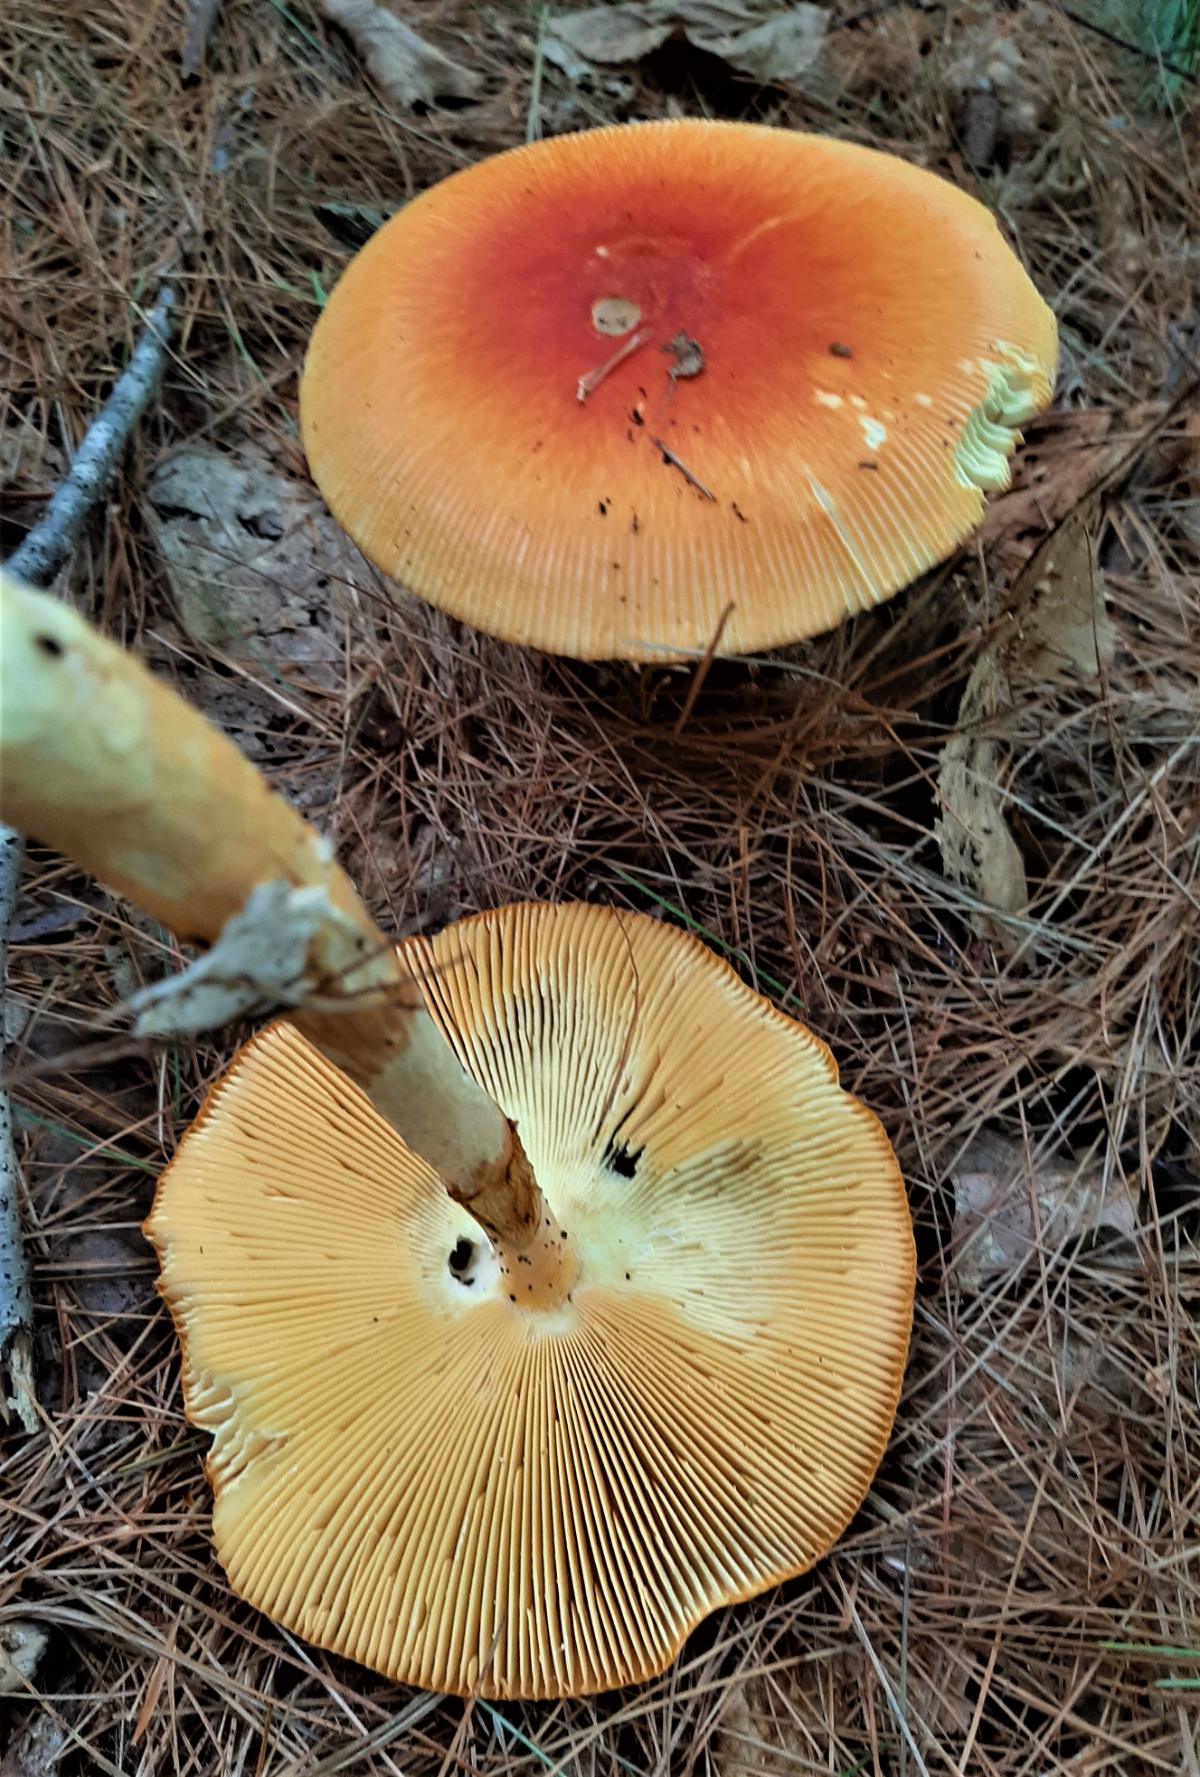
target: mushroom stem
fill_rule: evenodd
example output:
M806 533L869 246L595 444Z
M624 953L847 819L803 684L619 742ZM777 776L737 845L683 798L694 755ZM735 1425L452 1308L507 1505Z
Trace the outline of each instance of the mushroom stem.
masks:
M551 1311L570 1301L571 1293L580 1271L578 1245L545 1203L541 1201L542 1214L533 1227L532 1236L517 1243L493 1235L504 1292L518 1309L534 1313Z
M362 1089L413 1150L431 1164L466 1207L479 1198L484 1228L522 1229L540 1201L509 1122L458 1061L429 1016L408 961L421 946L398 947L379 930L330 848L224 735L131 657L58 599L28 589L0 569L0 818L68 856L183 939L213 943L260 883L323 889L329 906L308 946L305 975L313 993L287 1017Z
M551 1218L516 1130L510 1126L511 1150L504 1177L479 1175L458 1185L450 1185L450 1194L480 1222L502 1255L506 1248L518 1253L531 1244L541 1227L550 1226Z

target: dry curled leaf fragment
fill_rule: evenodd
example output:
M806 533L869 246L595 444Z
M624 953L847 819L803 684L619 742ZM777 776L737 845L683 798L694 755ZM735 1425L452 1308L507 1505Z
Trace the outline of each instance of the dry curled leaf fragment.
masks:
M476 96L482 83L479 74L464 68L422 38L379 0L318 0L321 12L348 35L372 77L394 102L405 107L433 103L439 99L469 99Z
M814 63L824 41L828 19L827 10L807 3L783 7L767 0L638 0L634 3L598 6L563 14L550 22L543 47L546 58L575 81L594 75L596 68L638 63L675 36L720 59L736 71L766 82L796 79Z
M136 991L127 1004L135 1016L134 1033L140 1037L165 1037L216 1029L235 1018L284 1005L298 1006L320 989L309 968L309 949L318 932L330 921L346 923L321 888L297 888L283 881L261 883L252 892L243 910L230 918L213 946L183 971Z
M20 1619L15 1619L0 1625L0 1695L27 1695L49 1640L46 1632L36 1623Z
M953 1170L955 1277L961 1289L975 1290L989 1277L1019 1271L1037 1251L1049 1252L1066 1242L1107 1230L1129 1240L1137 1231L1137 1207L1132 1193L1120 1179L1104 1179L1099 1161L1035 1156L993 1131L981 1130Z
M1105 604L1103 575L1096 561L1092 530L1095 502L1079 508L1038 547L1014 582L1010 598L1011 623L997 632L976 661L961 700L957 729L943 747L938 786L942 815L935 825L946 875L980 901L970 917L977 933L1005 947L1017 939L1012 924L990 913L1019 914L1029 902L1024 861L1007 823L1005 719L1020 695L1072 671L1091 678L1102 671L1112 657L1114 639Z

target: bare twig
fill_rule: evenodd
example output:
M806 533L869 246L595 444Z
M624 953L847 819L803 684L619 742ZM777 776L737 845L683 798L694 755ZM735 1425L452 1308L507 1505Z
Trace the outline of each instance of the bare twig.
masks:
M715 503L716 495L705 485L696 476L662 438L653 434L651 441L660 452L665 463L676 468L690 485L706 499Z
M89 513L105 494L129 435L155 390L163 368L170 331L170 312L175 299L171 288L164 285L126 367L98 415L92 422L63 482L53 496L41 521L28 533L6 564L11 573L33 587L49 586L72 552Z
M12 1131L11 1111L7 1094L0 1091L0 1417L7 1422L11 1411L29 1433L37 1429L37 1413L32 1381L32 1304L28 1265L21 1230L21 1182ZM16 901L23 851L22 837L10 828L0 826L0 984L5 981L8 924ZM0 1047L6 1047L6 1032Z
M638 330L622 343L610 357L601 364L579 377L577 384L577 400L583 404L611 372L643 346L650 337L650 329L644 328Z
M673 734L677 737L681 735L694 708L710 669L729 619L735 608L734 601L729 601L724 608L718 623L692 678L685 700L673 729Z
M126 367L97 417L91 424L63 482L53 496L42 520L27 534L7 564L13 574L38 587L48 585L66 562L93 507L104 495L131 430L157 386L165 356L174 291L164 286ZM38 1425L32 1379L32 1311L28 1264L21 1233L19 1203L21 1190L7 1093L0 1091L0 1414L7 1418L9 1405L29 1432ZM21 836L8 826L0 826L0 983L5 980L8 925L15 902L23 851Z

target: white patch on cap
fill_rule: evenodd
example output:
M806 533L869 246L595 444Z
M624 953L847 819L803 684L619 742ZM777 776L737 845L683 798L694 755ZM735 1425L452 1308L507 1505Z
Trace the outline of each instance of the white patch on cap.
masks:
M887 440L887 429L882 423L864 414L859 416L859 423L863 430L867 446L870 450L878 450Z
M824 390L816 389L814 393L814 398L817 403L832 409L839 409L844 405L843 398L839 395Z
M598 333L607 337L620 338L630 333L641 319L641 309L634 301L618 296L609 296L598 299L592 306L591 317L593 326Z
M931 408L933 405L933 398L925 392L919 392L914 395L915 403L924 408Z

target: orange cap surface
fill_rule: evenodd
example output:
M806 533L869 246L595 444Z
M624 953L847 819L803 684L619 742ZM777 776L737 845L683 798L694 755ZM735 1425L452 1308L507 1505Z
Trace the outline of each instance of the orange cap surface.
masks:
M1016 426L1048 403L1058 354L1055 321L984 207L945 181L894 157L835 140L746 124L684 120L613 127L556 138L496 156L430 188L384 226L349 265L315 327L301 386L301 426L312 472L337 518L371 560L419 595L496 636L583 658L674 658L709 647L733 654L810 636L887 597L948 554L979 522L986 490L1007 485Z
M161 1288L182 1336L187 1414L210 1433L215 1545L235 1590L292 1630L410 1684L498 1696L581 1695L658 1673L705 1614L807 1568L835 1542L861 1501L884 1449L899 1395L912 1313L914 1258L910 1218L894 1155L877 1120L841 1087L826 1046L764 1002L693 938L645 918L594 907L516 907L463 922L413 952L432 1010L468 1068L515 1122L570 1259L554 1298L538 1248L502 1256L358 1092L289 1026L278 1024L243 1048L163 1179L147 1228L161 1258Z

